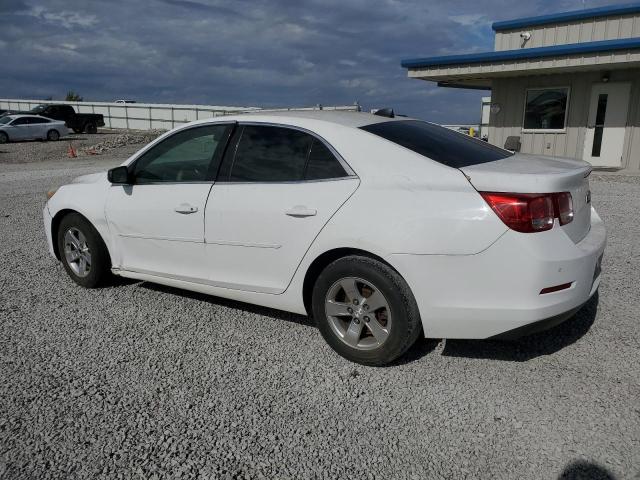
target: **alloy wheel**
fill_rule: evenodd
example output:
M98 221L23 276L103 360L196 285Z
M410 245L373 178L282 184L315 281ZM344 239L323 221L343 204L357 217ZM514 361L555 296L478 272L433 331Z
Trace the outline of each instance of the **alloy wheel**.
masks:
M387 300L379 289L370 282L356 277L346 277L337 281L329 288L325 300L325 313L334 334L350 347L360 350L370 350L378 348L387 341L392 324L391 312Z
M85 277L90 273L91 267L91 253L85 235L78 229L74 227L68 229L64 236L64 248L65 258L70 268L78 277Z

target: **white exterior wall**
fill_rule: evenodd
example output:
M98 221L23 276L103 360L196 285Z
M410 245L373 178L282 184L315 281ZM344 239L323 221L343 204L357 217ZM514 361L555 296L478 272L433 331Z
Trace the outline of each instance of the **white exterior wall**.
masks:
M489 142L502 147L508 136L520 136L521 152L565 157L582 158L584 146L584 139L588 118L589 102L592 84L601 82L601 72L577 72L569 74L501 78L493 79L492 102L501 106L500 113L490 113ZM522 133L524 111L525 96L527 88L553 87L570 86L569 107L566 130L562 133ZM640 69L615 70L610 73L610 83L621 82L631 82L631 95L623 150L622 167L632 170L640 170Z
M495 51L540 47L605 40L609 40L640 37L640 14L636 14L622 15L593 18L535 26L529 26L511 30L499 31L495 32ZM521 32L531 32L531 39L524 44L520 36Z
M104 102L88 102L54 101L19 99L0 99L0 108L5 109L26 111L40 104L63 104L72 105L77 113L92 113L103 114L106 128L125 128L146 130L153 129L171 129L182 124L197 120L242 112L247 112L263 110L257 107L237 107L202 105L147 104L143 103L131 103L127 104ZM339 106L291 108L291 110L312 110L317 109L358 111L359 105L348 105L346 106Z

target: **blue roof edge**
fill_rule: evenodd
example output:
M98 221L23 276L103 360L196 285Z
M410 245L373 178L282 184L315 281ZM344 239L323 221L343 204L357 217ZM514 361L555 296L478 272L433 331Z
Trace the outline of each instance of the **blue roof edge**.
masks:
M414 68L491 62L510 60L514 60L586 53L601 52L640 48L640 37L638 38L618 39L551 46L547 47L525 48L517 50L493 51L489 52L468 54L419 58L402 60L400 65L404 68Z
M622 15L640 12L640 3L625 4L608 6L561 13L515 19L511 20L494 22L491 28L496 31L508 30L531 26L535 26L591 18L613 15Z

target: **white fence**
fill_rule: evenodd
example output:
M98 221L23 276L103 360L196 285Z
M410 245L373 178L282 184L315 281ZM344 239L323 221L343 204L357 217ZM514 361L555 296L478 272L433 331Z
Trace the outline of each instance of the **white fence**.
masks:
M78 113L95 113L104 115L105 126L109 128L125 128L145 130L152 129L171 129L176 126L196 120L243 112L263 111L267 110L257 107L238 107L203 105L185 105L163 104L92 102L55 101L16 99L0 99L0 108L9 110L26 111L40 104L63 104L72 105ZM360 107L355 104L343 106L321 106L294 108L271 109L267 111L296 110L334 110L359 111Z

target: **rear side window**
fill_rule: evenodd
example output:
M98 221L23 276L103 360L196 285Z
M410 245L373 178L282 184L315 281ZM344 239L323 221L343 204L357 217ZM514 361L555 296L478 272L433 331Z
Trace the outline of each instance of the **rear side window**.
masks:
M272 182L295 181L302 179L310 146L313 138L300 131L279 127L245 126L238 144L229 179L230 181L249 182Z
M30 117L29 119L29 123L32 124L38 124L45 123L49 123L49 120L41 117Z
M317 139L313 139L305 173L305 180L317 180L343 177L347 175L343 167L327 146Z
M490 162L511 156L513 153L502 149L485 142L440 126L416 120L403 120L378 123L365 126L360 128L402 146L442 164L455 168L460 168L468 166Z
M233 148L229 149L228 155L223 162L218 181L247 182L283 182L337 178L346 176L345 171L330 150L320 141L307 133L291 128L272 126L249 125L242 127L234 156Z

